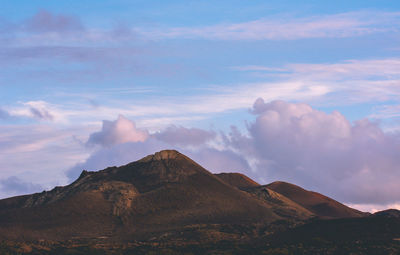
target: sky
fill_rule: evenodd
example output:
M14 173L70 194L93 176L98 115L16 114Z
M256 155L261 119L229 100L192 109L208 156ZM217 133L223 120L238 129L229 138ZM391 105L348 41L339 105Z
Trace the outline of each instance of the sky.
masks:
M278 180L287 181L324 194L361 210L372 211L400 207L400 62L400 1L367 1L257 1L186 1L93 0L71 1L30 0L10 1L0 0L0 198L49 190L56 186L71 183L84 169L93 171L130 162L163 149L176 149L191 157L212 172L242 172L263 185Z

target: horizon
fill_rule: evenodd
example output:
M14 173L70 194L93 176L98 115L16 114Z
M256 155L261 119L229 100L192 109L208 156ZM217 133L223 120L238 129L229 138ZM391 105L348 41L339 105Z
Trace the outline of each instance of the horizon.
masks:
M0 198L39 192L70 183L84 170L97 171L113 165L120 166L165 149L175 149L191 158L213 173L228 172L242 173L261 184L284 181L318 192L356 209L372 212L391 208L400 209L400 72L400 3L395 1L379 1L320 3L309 0L300 4L293 0L245 3L241 1L167 1L92 1L88 0L70 3L40 0L3 3L0 12L0 51L1 61L0 82L1 99L0 108Z

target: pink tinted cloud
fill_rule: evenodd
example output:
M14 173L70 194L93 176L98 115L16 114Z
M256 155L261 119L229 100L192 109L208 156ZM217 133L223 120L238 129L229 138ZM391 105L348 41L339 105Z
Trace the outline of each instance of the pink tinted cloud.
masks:
M127 119L123 116L119 115L118 119L114 121L110 121L104 120L103 123L102 130L98 132L91 134L87 143L89 145L93 145L98 144L104 146L110 146L116 144L131 142L143 142L147 139L149 135L147 130L143 130L137 129L135 123Z
M100 170L109 166L125 164L139 159L154 152L167 149L175 149L187 155L212 172L231 171L245 171L250 168L245 158L241 157L231 150L217 149L209 146L207 142L216 140L216 132L194 128L187 128L180 126L172 125L154 134L150 134L147 130L137 128L134 122L120 115L116 121L103 121L103 125L102 130L91 134L87 143L89 145L97 144L101 146L98 150L94 151L84 162L77 164L69 169L66 173L70 180L74 180L84 169L89 170Z
M306 188L319 191L336 198L343 202L354 203L382 203L396 202L400 196L400 188L398 184L400 177L400 172L397 167L400 163L400 135L384 133L378 124L365 119L352 123L338 112L327 113L319 111L305 104L295 104L282 101L274 101L266 104L262 99L258 99L253 106L253 112L256 116L256 120L248 126L249 135L245 136L238 132L232 132L228 141L233 148L249 158L256 159L255 168L260 179L270 182L277 180L284 180L298 184Z

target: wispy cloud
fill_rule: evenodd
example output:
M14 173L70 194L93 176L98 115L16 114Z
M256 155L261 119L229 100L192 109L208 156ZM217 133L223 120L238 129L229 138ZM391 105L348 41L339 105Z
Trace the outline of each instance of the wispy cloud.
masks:
M22 103L22 106L18 106L13 108L14 109L9 110L9 114L12 116L19 117L25 117L46 121L64 121L63 116L63 115L55 106L44 101L27 101L29 102Z
M29 101L3 108L11 115L50 121L58 123L73 123L77 121L84 123L99 123L103 119L110 119L119 114L136 119L139 124L151 129L164 127L177 121L187 121L207 118L212 114L247 108L253 103L256 98L261 97L268 101L280 99L291 101L299 101L326 106L341 104L353 104L369 102L396 100L400 94L400 59L392 58L390 59L360 60L350 60L334 63L309 64L305 63L290 64L279 67L259 66L251 66L235 67L235 70L246 72L250 75L256 75L258 79L270 80L271 75L275 81L271 81L215 86L211 87L203 93L189 94L184 97L178 95L160 94L156 99L146 93L153 90L140 89L103 91L95 96L91 95L79 94L67 95L59 94L57 100L69 101L69 104L59 104L43 101ZM116 100L109 96L109 93L140 93L141 97L136 97L135 101L120 99ZM394 116L398 115L395 108L377 109L382 114ZM93 108L94 101L102 101Z
M18 23L2 22L0 29L0 38L5 42L12 40L13 45L26 47L38 45L55 46L81 46L90 44L100 46L125 43L131 44L139 40L152 40L181 38L215 40L294 40L312 38L341 38L359 36L385 32L399 32L400 12L364 11L340 13L335 14L297 17L284 14L271 16L239 23L222 23L206 26L189 26L171 27L167 26L145 27L116 26L109 28L103 28L89 27L82 23L79 18L71 15L55 14L43 9L30 18Z
M282 67L256 66L248 66L234 67L235 70L243 71L262 72L271 72L278 75L282 72L281 77L294 77L305 77L311 80L330 79L340 80L349 79L357 80L356 79L376 78L387 79L400 78L400 59L396 58L389 58L387 59L357 60L346 60L341 62L333 63L308 64L306 63L288 64Z
M178 38L199 39L222 40L293 40L311 38L338 38L360 36L375 33L397 31L400 23L400 13L394 12L366 12L356 12L342 13L330 15L306 17L301 18L285 16L277 16L239 23L228 23L199 27L182 27L155 29L137 29L137 31L151 38Z
M400 117L400 105L398 104L393 104L389 105L385 105L379 106L375 108L375 113L372 114L368 117L373 118L396 118Z
M151 129L155 127L158 128L174 124L178 121L186 122L192 120L204 119L215 113L222 113L228 111L248 108L257 97L262 96L268 100L282 99L293 100L309 100L313 98L322 96L330 92L327 87L316 85L312 85L302 82L291 81L287 83L286 81L274 83L263 83L241 84L230 87L231 88L218 87L203 95L174 96L160 95L157 99L144 97L141 99L136 99L135 102L123 100L113 100L102 98L102 104L95 107L88 102L84 103L56 104L44 101L29 101L6 107L8 111L12 116L24 117L34 119L41 121L49 121L62 124L72 124L76 122L89 124L92 123L100 123L100 119L111 119L116 115L121 114L128 117L137 119L139 123Z
M337 104L339 103L348 104L375 101L386 101L392 99L397 99L400 94L400 59L396 58L390 58L388 59L356 60L349 60L336 63L306 64L308 63L289 64L279 68L273 68L261 66L251 66L235 67L236 70L244 71L261 78L269 78L273 77L285 81L294 81L308 84L308 86L319 86L330 92L323 95L324 97L318 98L325 100L325 104L333 101Z

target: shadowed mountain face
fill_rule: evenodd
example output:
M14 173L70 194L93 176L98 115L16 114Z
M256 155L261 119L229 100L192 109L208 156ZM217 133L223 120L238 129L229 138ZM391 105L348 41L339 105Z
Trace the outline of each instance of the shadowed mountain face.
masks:
M332 199L321 194L316 192L308 191L298 186L289 183L283 182L273 182L273 183L266 185L266 187L279 193L283 195L318 216L322 218L342 218L363 217L369 215L367 214L346 206Z

